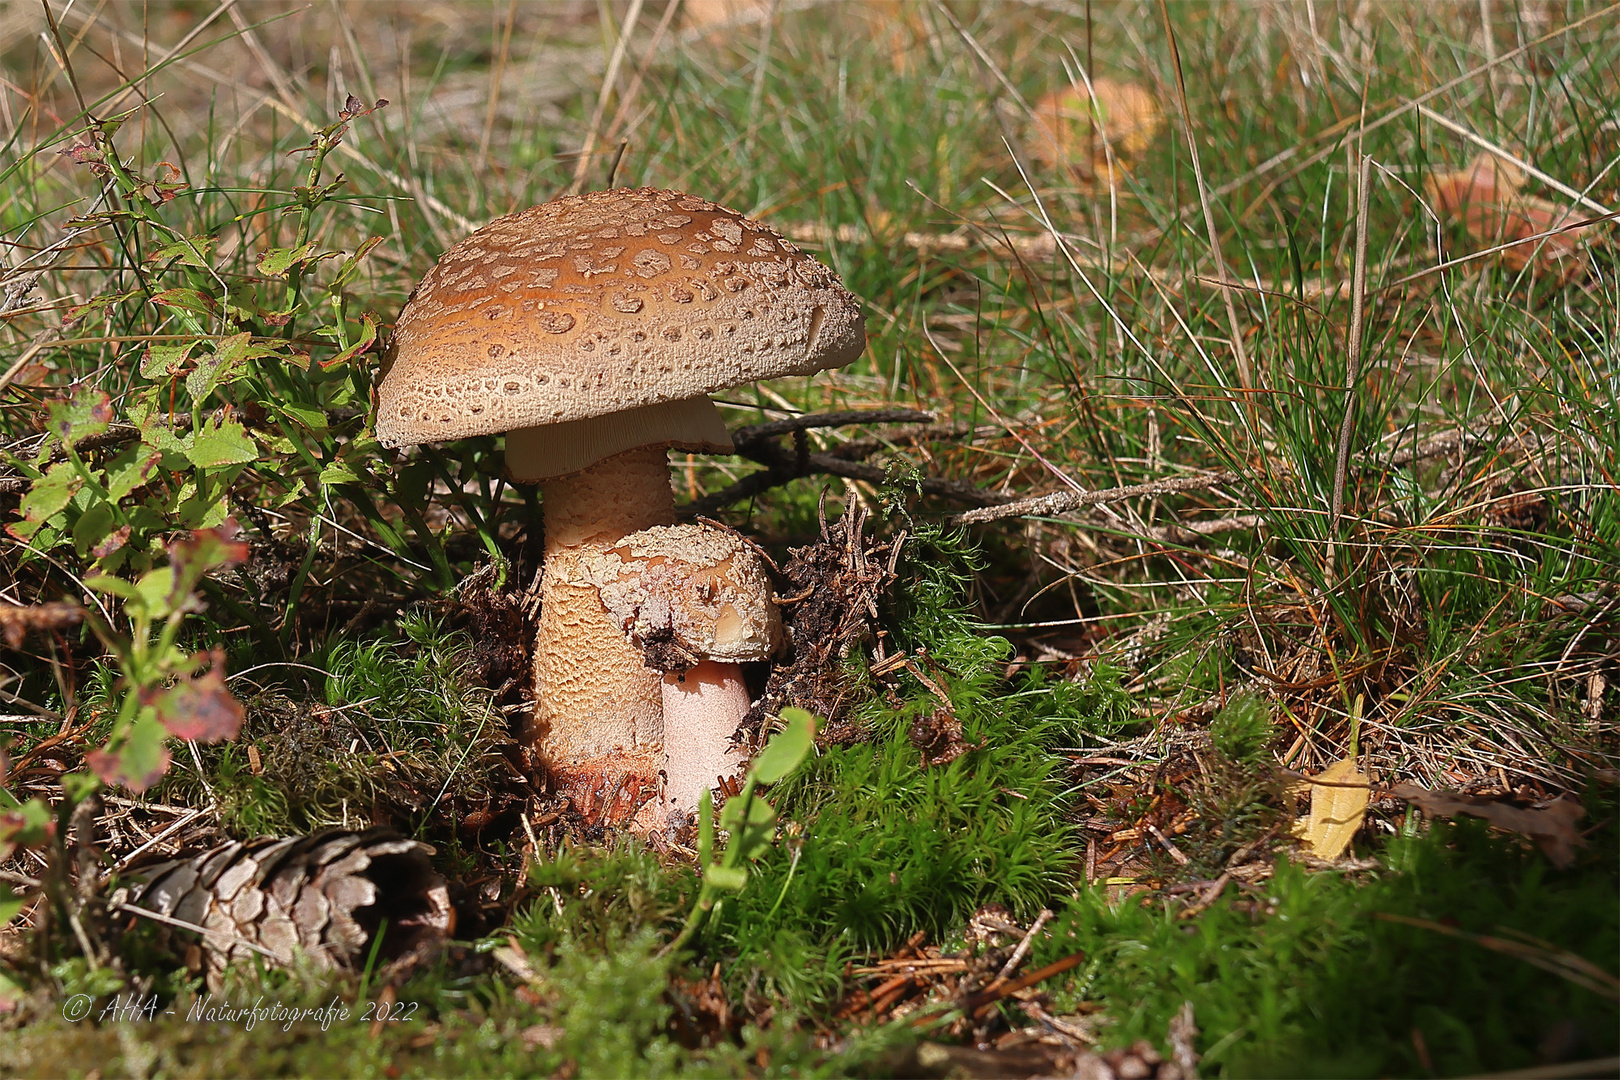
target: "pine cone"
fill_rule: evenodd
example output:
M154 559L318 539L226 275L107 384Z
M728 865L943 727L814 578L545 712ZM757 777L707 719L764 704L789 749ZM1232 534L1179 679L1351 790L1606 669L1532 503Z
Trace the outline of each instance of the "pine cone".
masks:
M367 960L380 927L384 933L378 960L390 961L422 952L446 937L455 925L446 885L428 861L436 849L381 827L359 832L336 828L308 836L229 843L195 856L145 868L146 881L132 890L131 903L201 931L209 987L216 989L227 964L259 955L272 963L286 965L301 951L323 968L349 968Z
M1198 1056L1193 1046L1199 1032L1194 1023L1192 1005L1188 1001L1169 1022L1167 1036L1170 1047L1170 1056L1168 1060L1147 1040L1138 1040L1129 1047L1102 1052L1087 1051L1077 1062L1068 1080L1196 1080Z

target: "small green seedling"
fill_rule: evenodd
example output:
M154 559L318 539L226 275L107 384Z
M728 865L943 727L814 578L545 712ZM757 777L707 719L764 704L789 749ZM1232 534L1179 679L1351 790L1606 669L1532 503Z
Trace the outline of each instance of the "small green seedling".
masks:
M106 748L87 753L86 764L101 781L141 792L157 781L169 767L168 737L207 741L234 738L243 722L243 708L225 686L223 649L192 655L179 645L178 636L187 615L204 610L196 591L207 572L237 565L247 559L248 545L232 538L234 521L219 529L198 530L169 547L170 564L149 571L133 582L104 574L93 575L85 582L92 590L120 597L131 629L127 636L90 612L90 626L117 660L123 699Z
M758 785L774 783L791 774L806 759L814 744L816 720L808 711L789 707L780 713L785 728L772 737L756 758L739 793L727 799L720 812L719 825L730 837L718 861L713 858L715 846L713 804L710 791L706 789L699 798L699 865L703 873L700 894L679 935L660 955L670 955L684 947L702 926L726 893L741 892L748 879L746 861L756 860L769 850L778 820L775 808L757 794Z

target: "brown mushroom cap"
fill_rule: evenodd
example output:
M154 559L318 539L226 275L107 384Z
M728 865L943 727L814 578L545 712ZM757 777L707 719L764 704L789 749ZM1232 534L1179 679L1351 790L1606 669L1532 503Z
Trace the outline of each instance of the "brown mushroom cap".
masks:
M782 624L762 558L738 535L702 524L653 527L627 536L613 548L588 554L582 562L581 576L597 588L603 605L633 643L647 652L650 663L666 670L683 670L704 660L737 663L767 659L781 643Z
M415 290L396 323L394 362L380 384L376 434L384 446L400 446L560 423L691 398L756 379L807 374L851 363L864 347L864 321L858 302L828 269L764 225L692 195L652 189L623 189L566 197L496 220L448 250Z

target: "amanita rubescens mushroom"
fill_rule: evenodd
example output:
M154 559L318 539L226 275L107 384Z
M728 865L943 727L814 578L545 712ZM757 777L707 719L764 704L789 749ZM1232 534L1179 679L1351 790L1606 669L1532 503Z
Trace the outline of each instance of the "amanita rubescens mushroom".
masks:
M707 393L756 379L812 373L853 362L864 348L864 321L857 301L826 268L767 227L705 200L676 192L642 189L571 196L494 221L447 251L414 292L397 321L392 364L378 387L377 436L385 447L507 432L507 469L515 481L541 483L547 535L541 619L535 654L536 712L533 732L558 787L597 820L624 822L655 795L666 764L666 709L683 718L693 696L735 713L741 682L697 664L672 691L609 611L583 567L638 532L676 523L666 450L725 452L732 443Z

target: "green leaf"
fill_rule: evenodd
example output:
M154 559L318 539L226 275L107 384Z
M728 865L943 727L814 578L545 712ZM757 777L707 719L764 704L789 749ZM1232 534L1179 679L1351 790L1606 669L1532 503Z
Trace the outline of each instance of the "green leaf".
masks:
M143 615L149 619L164 619L175 609L170 598L177 594L185 596L176 586L176 570L171 566L161 566L146 572L134 584L133 594L126 598L126 614Z
M144 293L140 290L132 290L127 292L103 295L81 304L69 308L63 319L64 326L90 315L98 315L107 309L132 299L144 298ZM64 227L70 226L72 222L65 222Z
M14 892L6 885L0 883L0 928L6 927L22 910L24 906L24 901L16 896Z
M161 459L161 454L141 443L122 454L107 471L107 486L110 497L115 500L121 499L148 482Z
M199 359L194 370L186 377L186 388L194 402L201 402L209 396L217 386L228 384L243 375L235 370L247 357L274 352L273 348L251 346L251 335L244 332L222 339L212 353Z
M362 316L362 329L358 339L348 348L343 350L330 359L320 362L319 367L323 370L327 370L349 361L369 350L376 341L377 337L376 324L373 316L368 313Z
M401 505L422 506L426 504L428 488L433 479L433 469L430 462L419 459L397 468L394 472L393 497L396 503Z
M60 782L64 796L74 804L81 802L99 789L100 781L92 773L82 770L76 770L61 775Z
M341 461L333 461L325 466L320 474L319 481L322 485L328 485L357 482L360 478L348 465Z
M146 258L149 263L163 262L172 259L177 259L179 264L207 269L206 257L215 243L215 237L204 235L186 239L182 239L161 247Z
M315 246L312 241L296 247L286 248L272 248L260 254L257 260L257 266L260 273L266 276L280 278L285 276L293 265L307 262Z
M49 429L64 445L71 446L86 438L104 433L110 425L113 413L109 396L99 389L85 389L74 395L70 400L54 402L49 407Z
M258 455L258 449L240 422L220 415L211 422L206 420L190 439L185 453L190 462L199 468L214 468L222 466L241 464L255 460Z
M755 760L752 771L760 783L773 783L790 774L804 761L814 744L816 720L809 712L798 708L785 708L780 715L785 725L782 731L773 736Z
M756 795L746 798L742 794L728 798L722 807L718 823L721 829L735 833L741 824L745 804L748 809L748 824L753 825L763 825L773 823L775 815L774 809L768 801Z
M361 261L377 246L383 242L384 237L372 237L364 241L356 251L340 267L327 287L334 294L340 291L354 276Z
M190 358L190 352L198 343L194 340L175 344L151 344L143 357L140 367L140 372L143 377L153 380L173 375L186 366Z
M210 297L195 289L183 288L171 288L152 295L150 301L161 306L176 308L202 314L211 314L215 306L215 301Z
M149 711L143 709L143 714L135 722L116 750L106 749L92 751L86 755L86 763L106 784L123 786L138 794L154 784L168 769L171 758L166 746L167 730Z
M732 892L739 892L746 886L747 870L742 867L725 867L714 863L704 868L704 882L716 888Z
M23 803L14 803L11 808L0 814L0 861L8 860L17 847L33 847L44 843L49 837L53 828L53 818L50 809L36 796Z
M712 853L714 837L713 806L712 791L706 787L701 793L699 799L698 849L699 855L699 865L708 865Z
M56 464L42 477L35 482L21 501L20 507L27 522L42 523L62 511L83 485L83 478L71 462L64 461Z
M113 508L107 503L98 501L83 513L73 525L71 532L77 554L82 558L109 538L114 529Z
M761 857L769 848L777 818L775 809L768 801L755 795L747 799L739 795L729 798L722 808L719 820L720 827L731 834L730 844L744 858L752 860ZM748 819L745 823L741 820L746 803Z
M273 405L277 413L306 430L317 439L323 439L327 433L329 426L326 413L320 409L295 403L278 402Z
M185 469L189 442L188 438L177 435L171 426L155 416L142 423L142 444L157 453L164 468L174 471Z
M127 600L136 597L136 586L133 582L106 574L94 574L86 578L85 583L87 587L95 591L114 595Z

